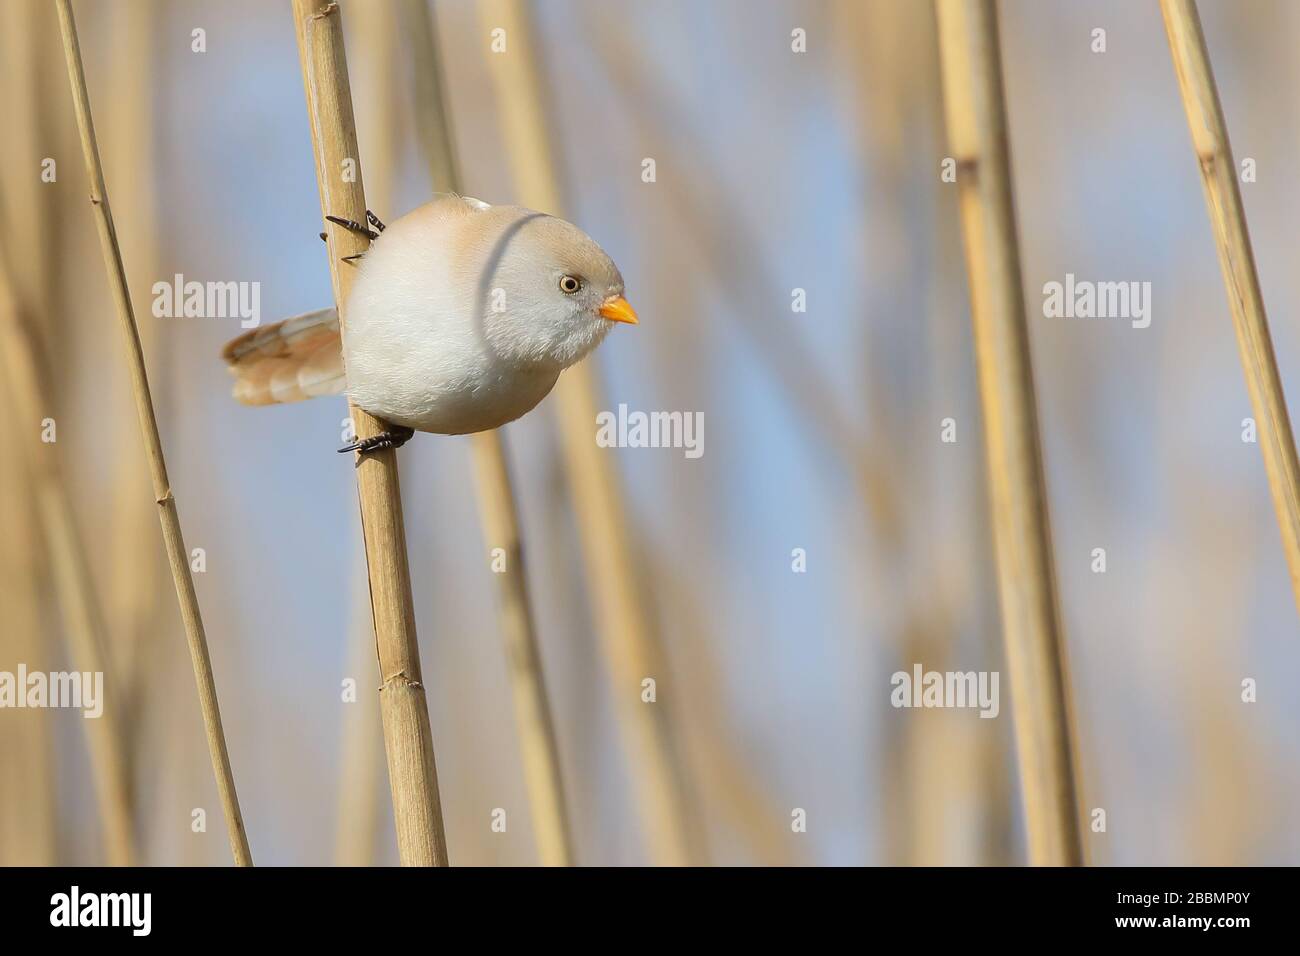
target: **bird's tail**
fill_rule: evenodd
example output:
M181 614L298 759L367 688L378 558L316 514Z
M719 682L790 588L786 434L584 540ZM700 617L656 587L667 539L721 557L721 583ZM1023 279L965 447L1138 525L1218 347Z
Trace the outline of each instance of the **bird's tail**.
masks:
M316 396L342 393L347 388L338 316L335 307L293 317L272 325L250 331L227 343L221 354L235 380L233 395L239 402L250 405L261 405L301 401Z

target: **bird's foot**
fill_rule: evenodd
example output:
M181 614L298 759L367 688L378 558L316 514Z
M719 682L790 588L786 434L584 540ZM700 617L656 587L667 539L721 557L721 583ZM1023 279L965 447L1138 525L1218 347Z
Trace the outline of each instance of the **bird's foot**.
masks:
M372 241L378 237L386 228L385 224L371 211L367 209L366 214L366 220L374 229L368 227L354 220L329 215L324 217L329 221L339 225L351 231L365 235ZM340 261L352 263L363 257L366 253L361 253L343 257ZM322 241L327 241L327 233L321 231L319 235Z
M367 222L377 228L373 229L366 225L353 220L330 215L325 216L326 220L341 226L350 231L365 235L371 240L377 239L380 233L386 228L374 213L367 209L366 214Z
M415 430L405 426L393 425L383 432L367 438L358 439L337 450L341 453L356 452L363 454L390 448L399 448L412 438Z

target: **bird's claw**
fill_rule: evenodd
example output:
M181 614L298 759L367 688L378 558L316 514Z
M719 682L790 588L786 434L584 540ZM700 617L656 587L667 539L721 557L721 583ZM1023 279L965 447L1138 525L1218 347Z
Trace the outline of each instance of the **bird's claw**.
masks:
M354 220L328 215L324 217L329 221L349 230L366 236L371 241L375 240L386 228L385 224L371 211L366 209L366 221L373 229ZM363 252L341 258L343 262L354 263L366 254ZM323 232L319 235L323 241L327 241L327 234Z
M376 227L372 230L369 226L356 221L331 215L325 217L327 221L334 223L350 231L365 235L371 240L375 240L384 229L384 225L373 212L366 210L366 218L368 223Z
M362 439L356 439L338 450L339 453L356 452L363 454L390 448L396 449L403 445L413 437L415 431L408 427L394 425L379 434Z

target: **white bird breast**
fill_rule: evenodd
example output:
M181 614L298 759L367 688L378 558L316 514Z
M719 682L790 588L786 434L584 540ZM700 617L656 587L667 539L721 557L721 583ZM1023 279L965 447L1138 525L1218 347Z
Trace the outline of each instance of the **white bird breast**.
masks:
M344 353L350 397L360 408L397 424L433 433L464 434L498 427L526 413L545 397L558 377L559 369L523 369L503 361L488 344L484 329L480 267L456 253L471 246L462 230L481 227L480 213L460 200L439 200L416 210L389 225L358 264L360 272L347 301Z

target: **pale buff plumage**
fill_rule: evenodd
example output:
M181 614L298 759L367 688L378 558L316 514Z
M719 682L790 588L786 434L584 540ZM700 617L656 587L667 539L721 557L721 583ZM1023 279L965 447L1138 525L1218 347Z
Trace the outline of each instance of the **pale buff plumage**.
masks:
M248 405L274 404L347 391L358 407L398 425L443 434L462 434L499 427L531 410L551 389L563 369L580 360L601 342L615 321L635 322L618 269L593 240L571 223L520 207L490 205L467 198L445 195L395 221L372 244L357 266L360 271L347 304L347 342L341 344L336 310L313 312L247 333L229 343L222 354L235 378L234 397ZM565 291L566 276L580 280L578 291Z

